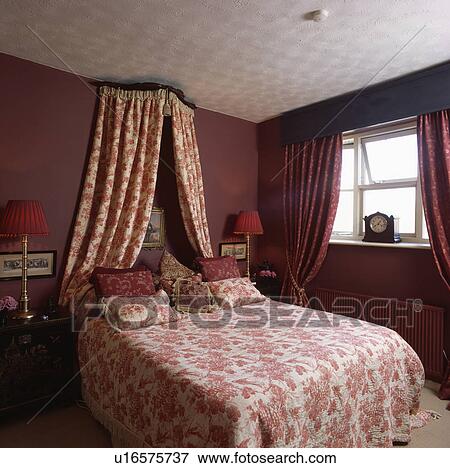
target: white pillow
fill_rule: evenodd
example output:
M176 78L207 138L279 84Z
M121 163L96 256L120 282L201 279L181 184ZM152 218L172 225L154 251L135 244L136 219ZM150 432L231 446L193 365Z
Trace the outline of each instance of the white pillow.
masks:
M249 304L265 301L267 298L260 293L254 286L248 278L232 278L208 283L211 292L220 306L224 308L233 308Z
M132 330L153 325L158 325L179 320L183 317L170 307L170 301L167 293L163 290L159 290L153 295L136 297L116 296L102 299L105 306L105 316L107 320L115 329L122 330Z

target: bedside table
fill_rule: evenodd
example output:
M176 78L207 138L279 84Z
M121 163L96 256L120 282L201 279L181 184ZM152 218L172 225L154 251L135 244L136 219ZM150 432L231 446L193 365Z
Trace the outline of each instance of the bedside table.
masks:
M63 309L51 314L46 321L41 314L27 320L8 319L7 323L0 327L0 413L32 403L42 404L63 387L73 375L73 348L73 335L71 329L71 314ZM60 400L68 397L72 390L67 388L61 393Z
M278 278L260 277L256 277L256 287L260 292L262 294L274 300L279 300L281 293L281 283Z

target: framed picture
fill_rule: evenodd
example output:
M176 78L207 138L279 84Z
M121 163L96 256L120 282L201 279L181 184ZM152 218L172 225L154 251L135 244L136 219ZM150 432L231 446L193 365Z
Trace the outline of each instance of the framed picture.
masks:
M56 250L52 250L48 251L28 251L27 277L30 279L35 278L47 278L54 277L56 272ZM0 254L0 280L9 280L20 279L22 275L22 252L5 252Z
M153 208L150 219L149 225L148 225L143 244L143 248L152 249L160 249L164 247L165 243L165 221L164 210L159 208Z
M235 256L236 260L245 260L247 253L247 246L246 242L225 242L219 244L220 256L230 255L231 256Z

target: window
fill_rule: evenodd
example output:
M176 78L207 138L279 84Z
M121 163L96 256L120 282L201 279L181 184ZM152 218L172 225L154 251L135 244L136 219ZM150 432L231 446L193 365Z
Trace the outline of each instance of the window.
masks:
M364 234L364 226L363 217L378 211L391 215L398 219L399 229L402 240L412 242L428 242L428 235L424 218L418 175L418 160L415 122L407 124L395 125L365 132L348 134L344 139L340 194L340 198L336 218L333 229L333 238L361 239Z

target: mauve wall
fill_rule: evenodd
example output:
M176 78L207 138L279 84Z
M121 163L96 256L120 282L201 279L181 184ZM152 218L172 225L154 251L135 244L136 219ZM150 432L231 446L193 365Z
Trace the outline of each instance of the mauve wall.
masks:
M310 286L310 290L317 287L334 289L382 297L395 297L400 299L421 298L426 304L445 307L447 311L447 322L450 314L450 295L437 270L430 250L422 250L395 248L385 248L337 245L330 245L323 265L317 276ZM258 241L258 258L271 260L280 273L284 274L286 264L285 260L282 204L283 178L282 169L284 161L284 155L280 142L280 119L276 118L262 123L258 125L259 173L259 208L265 232ZM450 323L446 324L447 340L450 333ZM450 343L446 346L450 348Z
M0 54L0 94L2 111L0 115L0 207L4 207L8 199L39 199L43 204L50 230L50 237L30 238L29 250L57 249L57 274L61 273L61 263L77 200L81 177L87 155L96 102L96 96L76 76L9 56ZM34 305L38 305L55 293L57 279L35 279L29 281L29 293ZM19 297L20 281L0 281L0 296L7 294ZM19 250L19 242L0 240L0 251Z
M29 282L30 296L35 306L45 303L48 297L56 293L78 197L84 168L88 153L93 122L95 116L96 96L74 75L0 53L0 95L2 104L0 118L0 207L4 207L7 199L40 199L44 205L51 233L49 237L31 239L30 250L56 249L58 253L57 279L34 279ZM257 191L258 161L255 124L235 118L197 108L196 125L203 170L206 202L214 251L218 253L218 244L226 235L225 228L228 217L242 209L257 209ZM160 164L160 175L155 203L167 210L168 245L187 263L192 262L193 252L189 248L181 221L174 177L164 165ZM20 281L0 281L0 297L7 294L19 297ZM171 161L170 129L165 128L162 156ZM0 252L20 249L17 242L0 240ZM142 257L153 256L145 252Z

